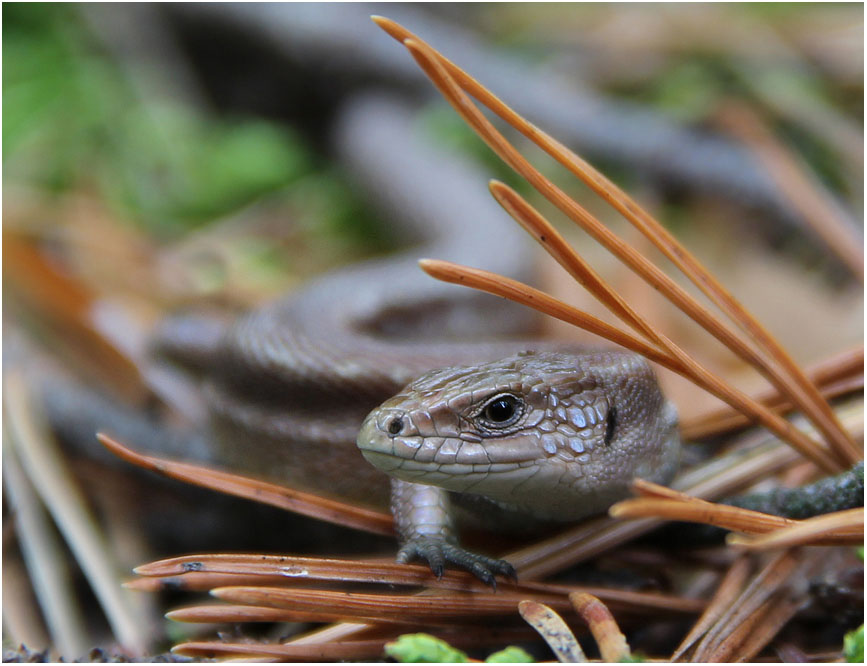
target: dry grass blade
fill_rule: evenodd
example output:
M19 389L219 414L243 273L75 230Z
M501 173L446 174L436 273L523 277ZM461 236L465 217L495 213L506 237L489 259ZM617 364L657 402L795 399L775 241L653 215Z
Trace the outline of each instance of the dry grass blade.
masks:
M623 519L652 517L709 524L735 531L765 535L761 537L730 535L728 541L730 545L745 546L756 549L767 549L807 544L826 545L856 544L863 540L863 507L827 514L804 520L795 520L732 506L716 504L637 478L633 483L633 489L642 494L642 498L619 502L609 509L609 516Z
M3 583L0 589L2 596L0 603L5 640L9 643L19 645L50 645L51 641L44 624L38 601L31 586L30 578L24 562L19 554L8 548L8 543L3 558Z
M799 521L732 506L717 504L641 479L635 479L633 483L633 490L640 494L641 498L621 501L610 508L609 513L612 517L624 519L655 517L671 520L679 520L709 524L731 530L762 534L772 530L795 525Z
M730 408L726 408L681 422L680 430L683 439L690 441L703 440L748 427L754 423L751 419L738 411ZM858 393L863 393L865 377L861 376L844 378L821 387L821 393L827 400L831 400ZM795 408L790 402L786 401L775 391L766 391L752 396L753 400L760 402L781 415L789 413Z
M737 654L739 660L747 661L766 646L809 598L802 583L828 570L829 560L822 551L785 551L769 563L765 570L756 577L740 597L733 603L732 610L725 622L721 620L716 627L716 638L706 644L704 650L696 651L696 660L711 661L727 661Z
M731 662L737 654L740 661L740 648L749 635L757 628L768 615L772 608L778 605L779 599L775 596L764 601L747 616L740 618L737 624L732 623L724 639L718 642L714 649L708 651L700 661L712 663Z
M699 365L663 336L658 336L661 344L668 344L667 354L593 317L524 284L496 274L439 260L424 259L419 262L424 271L440 280L471 287L518 302L594 333L644 355L651 360L680 374L731 405L750 415L791 445L803 455L828 472L836 472L838 467L829 456L829 451L777 415L739 391L724 383L716 376Z
M597 643L603 661L613 663L627 661L631 658L631 650L624 636L608 608L597 598L587 593L580 592L569 594L570 601L578 613L587 624Z
M340 525L383 535L393 535L393 518L387 514L351 505L254 479L212 469L206 467L140 454L102 433L96 435L102 444L117 456L138 466L155 471L166 476L235 496L241 497Z
M300 636L294 637L284 642L287 644L293 644L302 645L332 642L369 637L372 629L371 625L365 623L351 622L342 622L311 631Z
M191 592L196 591L206 591L214 588L230 585L279 585L283 580L278 576L263 576L236 574L224 574L191 572L183 575L158 578L142 578L124 582L123 586L128 589L149 592L172 591L176 592L183 591Z
M864 350L861 346L833 356L809 368L807 372L813 382L819 387L822 394L827 400L861 390L864 386ZM728 431L750 425L751 420L728 405L681 423L681 435L688 440L700 439L721 434ZM752 399L763 404L780 413L786 413L794 408L793 404L789 401L777 390L770 389L751 395Z
M467 595L435 595L346 593L338 591L255 587L230 587L213 589L210 594L220 599L233 603L255 605L301 611L336 613L345 618L386 619L400 620L406 622L461 618L465 621L474 618L484 622L484 615L505 615L514 614L521 596L507 594L482 593Z
M434 578L428 567L395 563L282 556L218 554L214 555L191 555L159 561L137 567L135 571L138 575L167 578L166 585L173 589L204 590L220 586L275 585L295 586L308 581L347 581L388 585L422 586L457 591L489 592L489 588L467 572L446 571L441 579ZM702 602L663 594L596 587L582 587L582 589L602 598L607 604L635 612L689 614L700 612L704 606ZM515 585L514 593L553 599L577 590L571 586L531 583ZM148 578L134 581L126 585L140 589L161 589L160 580Z
M174 609L165 614L166 618L174 621L194 623L235 623L258 622L340 622L344 617L338 614L299 612L283 609L246 605L211 604Z
M783 597L779 599L767 601L768 610L760 614L759 620L753 624L745 639L741 641L737 649L737 656L739 661L746 662L752 661L758 654L796 614L805 604L800 600Z
M638 478L633 480L632 485L632 491L643 497L650 497L660 499L674 499L686 502L693 502L707 504L705 500L687 494L668 487Z
M751 569L750 559L743 555L732 563L719 585L712 599L702 615L672 655L671 661L679 661L689 648L714 625L742 589Z
M706 633L692 657L694 661L707 661L710 653L718 648L743 621L757 611L798 569L798 558L789 550L782 552L772 559L761 572L754 577L749 584L722 615L715 625Z
M160 579L149 578L132 581L126 585L138 589L164 589L204 590L229 585L294 585L312 581L332 581L427 587L448 590L463 591L488 589L478 579L465 572L447 570L439 580L434 576L429 567L388 562L377 562L257 555L192 555L148 564L136 568L136 573L142 576L159 576ZM182 567L190 567L184 572Z
M375 659L381 657L384 645L388 639L374 639L376 640L343 641L303 644L298 643L276 644L255 643L189 642L180 644L171 649L174 654L197 658L220 659L231 657L274 657L280 660L330 662L341 660L352 660Z
M587 660L581 647L574 635L565 622L554 610L543 604L534 601L524 600L519 603L518 610L523 619L536 630L550 648L558 660L563 663L583 663Z
M51 342L60 346L67 361L92 375L96 374L119 394L139 404L146 395L145 386L139 370L129 357L94 325L94 314L98 300L84 285L61 270L30 240L15 232L3 230L3 274L14 287L12 298L17 294L27 309L36 309L43 320L57 328Z
M717 116L731 133L743 140L754 152L785 195L817 235L861 281L864 277L863 238L859 237L852 223L844 216L828 191L817 179L810 174L804 164L773 133L759 115L745 104L731 101L717 112Z
M629 519L655 517L670 521L683 521L714 525L726 529L752 533L762 533L794 525L796 521L736 507L701 501L695 502L686 502L670 499L639 498L620 502L609 508L609 516L620 519Z
M639 339L601 320L560 301L541 291L515 280L486 271L435 259L421 259L418 264L426 273L440 280L481 290L525 305L543 313L579 327L592 333L640 354L655 362L676 372L685 372L683 366L676 360Z
M383 646L397 636L394 630L373 634L366 625L342 624L307 634L297 639L279 644L206 642L190 642L179 645L172 649L174 653L195 657L216 658L224 659L228 657L244 658L248 659L252 656L270 656L283 661L317 661L360 660L379 661L383 657ZM499 646L533 639L533 632L528 628L522 626L514 630L503 630L491 626L484 635L468 635L465 629L458 627L454 631L444 628L431 632L458 648L470 648L488 645ZM357 636L347 640L346 636Z
M525 591L552 594L563 594L567 595L576 592L585 592L601 599L610 608L629 612L633 614L660 614L693 615L703 611L706 604L703 600L686 598L667 594L590 586L569 586L553 584L535 583L519 584L516 591L521 592Z
M16 530L29 575L44 619L58 654L74 656L83 655L88 648L88 634L81 619L81 609L76 601L62 547L58 542L47 516L17 459L15 451L16 445L7 434L4 427L3 476L4 485L3 490L16 525ZM4 631L9 628L5 625L7 608L4 604Z
M127 592L120 588L115 572L116 568L109 555L110 550L78 489L62 463L60 454L51 447L51 437L45 428L40 427L33 404L29 397L29 388L22 375L16 370L6 375L4 385L4 398L12 434L21 445L16 449L26 472L84 572L119 642L133 654L143 654L148 641L145 632L146 623L140 618Z
M731 535L726 539L729 545L744 547L753 550L765 550L802 545L840 544L861 545L864 540L864 508L862 507L823 515L808 519L797 521L793 524L759 536Z
M434 84L470 126L499 157L563 212L692 318L750 363L803 410L828 439L842 469L861 459L858 449L816 388L774 338L662 226L612 183L576 155L516 114L471 77L411 33L388 19L374 17L377 24L404 44ZM584 209L530 165L493 126L463 92L462 87L546 151L598 193L633 224L712 300L750 335L786 371L789 381L701 306L646 258L613 234Z
M276 580L291 583L303 580L329 580L413 586L430 586L456 590L487 590L488 588L475 577L466 572L449 570L438 580L427 566L400 564L393 561L367 561L251 554L209 554L176 557L139 566L134 570L137 575L168 577L208 574L217 575L245 576L263 581Z
M549 222L513 189L498 181L490 181L489 187L495 199L563 268L616 316L657 346L663 347L658 333L588 265Z

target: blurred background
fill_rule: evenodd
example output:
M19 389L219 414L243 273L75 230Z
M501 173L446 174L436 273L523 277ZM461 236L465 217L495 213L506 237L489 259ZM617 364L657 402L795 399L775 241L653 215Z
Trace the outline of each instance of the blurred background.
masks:
M479 79L514 108L596 165L671 229L805 364L858 344L863 338L863 6L859 4L291 4L3 4L3 188L4 360L11 373L24 357L115 394L137 409L153 410L153 388L170 383L146 366L148 333L166 312L202 304L239 311L303 284L312 276L405 246L399 220L384 213L364 184L363 165L345 160L334 123L359 95L396 99L413 109L417 134L476 163L483 176L503 179L537 202L440 98L406 52L368 19L380 13L403 24ZM120 573L147 559L195 549L279 548L286 515L260 507L243 506L145 477L130 483L121 464L111 470L76 459L71 470L112 549L111 561ZM57 639L26 582L28 549L15 533L21 493L4 510L4 643L48 647ZM584 256L671 337L699 346L709 366L736 379L743 369L678 317L584 235L564 223L562 227ZM109 644L108 630L73 561L65 579L87 611L78 648ZM649 251L616 214L541 158L541 170L628 240ZM602 311L541 255L537 284L597 315ZM665 380L685 419L717 403L666 375ZM149 639L164 647L167 627L151 607ZM127 519L145 496L152 503L148 518ZM575 332L551 326L550 335L574 337ZM193 514L199 528L178 530Z

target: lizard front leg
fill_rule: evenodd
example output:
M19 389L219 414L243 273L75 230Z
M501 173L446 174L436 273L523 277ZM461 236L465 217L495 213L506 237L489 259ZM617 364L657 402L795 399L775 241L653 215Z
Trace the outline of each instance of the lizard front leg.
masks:
M516 573L512 565L505 561L473 553L459 546L453 522L448 491L441 488L409 482L392 478L391 507L401 545L397 558L398 562L405 563L417 558L426 560L437 577L442 577L446 562L468 570L485 583L496 587L495 575L500 574L515 579Z

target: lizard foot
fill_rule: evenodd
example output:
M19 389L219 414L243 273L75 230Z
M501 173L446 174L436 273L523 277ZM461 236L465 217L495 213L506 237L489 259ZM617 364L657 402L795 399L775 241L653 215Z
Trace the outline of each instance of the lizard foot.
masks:
M426 560L437 578L442 578L446 562L467 570L485 583L496 589L496 583L495 574L501 574L517 582L517 574L513 566L506 560L491 558L471 552L441 539L427 538L416 538L403 545L398 553L397 559L398 563L407 563L414 559L418 558Z

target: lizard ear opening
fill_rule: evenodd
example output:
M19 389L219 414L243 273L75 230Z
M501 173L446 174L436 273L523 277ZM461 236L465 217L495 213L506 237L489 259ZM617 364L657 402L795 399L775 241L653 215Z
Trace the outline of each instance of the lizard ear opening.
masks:
M616 406L611 405L606 416L606 431L604 437L604 442L606 446L610 446L611 442L612 442L616 426L617 417Z

